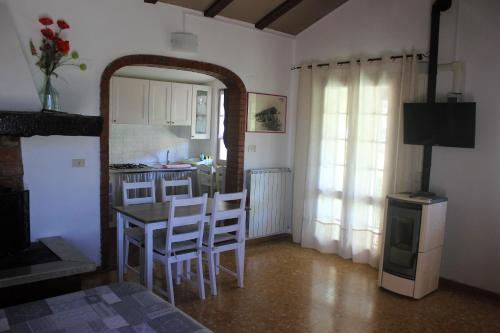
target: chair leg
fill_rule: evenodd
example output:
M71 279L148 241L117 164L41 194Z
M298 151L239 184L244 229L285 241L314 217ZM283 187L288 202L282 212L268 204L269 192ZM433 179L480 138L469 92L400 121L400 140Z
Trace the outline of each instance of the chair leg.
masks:
M201 251L199 251L197 261L197 271L198 285L199 295L200 299L205 299L205 294L204 279L203 274L202 259L202 255Z
M215 269L216 275L219 275L220 271L220 253L218 252L214 254L215 256Z
M191 280L191 261L189 258L186 262L186 278L189 280Z
M125 236L124 245L124 263L123 270L124 268L124 273L127 273L128 264L129 260L129 250L130 244L127 238Z
M174 306L175 306L174 296L173 285L172 268L172 264L168 262L166 262L165 264L164 262L165 268L166 282L168 297L169 302Z
M181 281L181 277L183 274L183 269L182 262L177 262L176 267L176 284L179 285L180 285Z
M216 277L215 270L215 261L214 256L215 254L211 252L208 252L208 257L207 255L209 271L210 286L211 290L211 294L215 296L217 295Z
M144 253L144 248L141 246L139 250L140 262L139 273L140 271L140 280L143 285L145 281L145 272L144 267L145 269L144 260L145 260Z
M236 271L237 275L238 287L243 288L244 280L244 253L241 246L240 246L236 249L235 253L236 261Z

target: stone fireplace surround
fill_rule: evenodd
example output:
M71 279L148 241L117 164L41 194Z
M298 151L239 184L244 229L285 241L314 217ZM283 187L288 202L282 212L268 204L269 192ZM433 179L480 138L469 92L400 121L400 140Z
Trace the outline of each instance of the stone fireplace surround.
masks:
M23 167L21 153L21 148L20 137L0 136L0 187L12 188L14 190L23 190Z
M52 135L81 136L99 136L102 130L103 118L99 116L86 116L64 113L42 112L24 112L0 111L0 187L5 188L10 188L14 190L24 190L23 177L23 166L21 148L21 137L30 137L36 135L41 135L45 136Z

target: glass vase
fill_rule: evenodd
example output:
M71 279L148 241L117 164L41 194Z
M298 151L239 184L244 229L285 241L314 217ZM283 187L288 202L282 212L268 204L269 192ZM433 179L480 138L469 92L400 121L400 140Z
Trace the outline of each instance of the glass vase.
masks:
M45 77L44 83L40 92L40 98L43 104L42 111L48 111L61 112L61 107L59 101L59 94L53 86L51 82L51 75Z

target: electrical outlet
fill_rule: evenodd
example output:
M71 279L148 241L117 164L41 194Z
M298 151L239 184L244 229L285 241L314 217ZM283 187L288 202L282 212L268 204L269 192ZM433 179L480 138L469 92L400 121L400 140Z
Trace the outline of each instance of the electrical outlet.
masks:
M85 167L85 159L72 159L72 167L75 168L81 167Z
M249 145L247 149L249 151L247 152L251 152L255 153L256 151L256 145Z

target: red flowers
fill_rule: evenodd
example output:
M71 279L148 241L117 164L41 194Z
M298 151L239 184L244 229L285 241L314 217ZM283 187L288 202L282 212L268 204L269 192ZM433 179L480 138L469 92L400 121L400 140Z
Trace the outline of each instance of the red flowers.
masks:
M64 20L63 19L59 19L58 21L57 19L57 24L61 30L68 29L70 28L69 24Z
M48 39L53 40L55 36L55 34L53 30L49 28L46 28L41 30L42 35Z
M38 49L30 39L30 50L32 55L37 58L36 64L44 74L48 77L52 75L57 75L55 71L64 66L71 66L76 67L83 71L87 68L85 64L78 62L79 56L78 52L74 51L70 53L71 49L69 40L66 40L63 31L64 30L70 29L70 25L63 19L58 19L55 25L53 19L48 16L41 16L38 21L44 26L40 31L43 38Z
M40 16L39 21L42 25L48 26L53 24L53 20L49 17L41 17Z
M67 55L68 54L70 49L70 45L69 41L58 39L56 42L56 44L57 50L65 55Z

